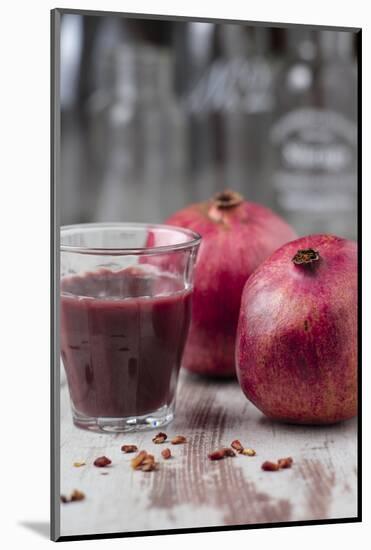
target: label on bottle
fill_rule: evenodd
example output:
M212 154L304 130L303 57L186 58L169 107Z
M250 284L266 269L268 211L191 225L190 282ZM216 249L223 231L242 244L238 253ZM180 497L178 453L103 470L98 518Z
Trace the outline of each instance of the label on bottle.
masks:
M322 212L326 210L348 210L354 207L354 199L356 191L356 163L357 129L355 123L340 113L334 111L316 108L300 108L287 113L271 127L270 138L275 154L275 163L273 177L273 182L278 204L284 210Z

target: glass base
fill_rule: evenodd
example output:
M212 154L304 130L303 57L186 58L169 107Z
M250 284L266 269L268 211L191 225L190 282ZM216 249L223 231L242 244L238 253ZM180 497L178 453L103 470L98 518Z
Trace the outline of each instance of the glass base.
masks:
M96 432L113 433L132 432L149 430L154 429L168 425L174 418L174 406L164 406L154 412L141 416L134 416L122 418L112 417L91 417L83 415L73 409L73 419L74 425L80 428Z

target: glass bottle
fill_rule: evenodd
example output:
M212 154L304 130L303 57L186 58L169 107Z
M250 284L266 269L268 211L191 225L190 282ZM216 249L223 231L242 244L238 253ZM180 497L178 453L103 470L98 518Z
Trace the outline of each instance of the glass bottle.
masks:
M225 131L225 176L227 185L241 192L247 199L271 206L272 201L271 190L266 177L267 162L265 146L270 126L275 97L273 91L273 81L275 66L270 47L270 29L261 27L252 27L225 25L223 35L224 55L227 61L227 73L226 78L228 85L225 95L224 117Z
M188 92L186 104L193 127L197 129L198 140L203 136L202 143L197 146L194 179L199 182L199 186L210 194L218 190L228 187L240 192L250 200L269 203L269 188L266 184L264 173L266 165L264 156L265 142L270 125L274 99L272 83L274 66L270 52L270 29L258 28L235 24L222 24L207 28L209 43L209 58L202 68ZM190 48L190 64L194 65L195 56Z
M269 134L269 144L272 152L271 179L275 194L276 207L301 235L314 233L327 232L350 238L356 238L357 166L357 77L356 66L352 51L352 32L310 30L302 28L288 31L288 57L277 77L275 85L276 95L276 107L274 121Z
M168 49L142 44L132 45L125 44L113 49L111 64L113 87L100 94L94 114L95 152L101 156L104 164L103 179L95 218L99 221L161 221L184 204L185 189L183 184L185 147L184 142L184 121L173 91L173 62Z

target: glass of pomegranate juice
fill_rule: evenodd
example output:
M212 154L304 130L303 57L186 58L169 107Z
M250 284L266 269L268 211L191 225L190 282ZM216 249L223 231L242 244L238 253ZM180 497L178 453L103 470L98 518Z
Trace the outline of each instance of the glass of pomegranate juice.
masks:
M76 426L97 431L119 432L160 427L174 419L176 385L191 316L191 297L193 285L193 269L201 237L190 230L163 225L121 223L117 224L84 224L61 227L60 334L61 354L67 379L71 401L73 420Z

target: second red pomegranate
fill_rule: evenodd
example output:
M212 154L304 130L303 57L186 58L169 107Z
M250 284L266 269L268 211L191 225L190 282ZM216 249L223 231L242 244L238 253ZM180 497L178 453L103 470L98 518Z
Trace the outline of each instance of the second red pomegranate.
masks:
M247 202L239 193L228 190L218 194L211 200L191 205L179 211L166 220L167 224L189 228L201 234L202 238L195 271L195 283L191 326L183 358L183 365L186 369L201 374L218 377L230 377L235 375L235 342L240 303L243 287L252 272L271 254L280 246L296 238L296 233L284 220L267 208L255 203Z

